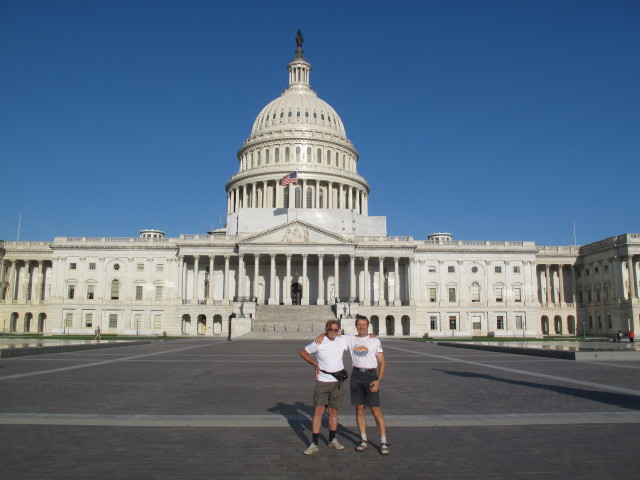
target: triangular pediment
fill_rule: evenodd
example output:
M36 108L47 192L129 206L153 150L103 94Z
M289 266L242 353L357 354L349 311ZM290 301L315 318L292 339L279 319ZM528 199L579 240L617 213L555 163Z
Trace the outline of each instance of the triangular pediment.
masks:
M346 245L354 243L341 236L321 228L299 220L295 220L269 229L241 240L238 245L296 245Z

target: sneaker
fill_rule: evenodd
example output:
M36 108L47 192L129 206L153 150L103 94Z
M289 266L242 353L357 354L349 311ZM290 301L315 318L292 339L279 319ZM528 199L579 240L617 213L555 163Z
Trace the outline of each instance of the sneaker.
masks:
M368 448L370 448L369 447L368 443L363 441L357 446L356 446L355 450L359 452L362 452Z
M337 450L343 450L345 447L337 441L338 440L334 438L333 440L328 443L328 446Z
M304 450L304 454L307 455L311 455L318 452L319 451L319 447L315 443L311 443L308 448Z
M383 455L387 455L390 453L389 446L387 443L382 443L381 446L380 453Z

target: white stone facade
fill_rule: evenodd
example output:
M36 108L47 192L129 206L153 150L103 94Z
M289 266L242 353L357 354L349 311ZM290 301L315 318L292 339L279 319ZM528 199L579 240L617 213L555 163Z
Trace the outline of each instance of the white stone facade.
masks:
M90 333L99 325L104 333L172 335L239 335L265 327L259 323L281 305L299 305L290 318L280 318L273 330L300 329L301 318L342 318L347 331L353 326L343 318L358 313L368 316L379 336L464 337L483 335L506 337L557 335L606 334L640 327L638 268L640 234L626 234L581 247L539 247L533 242L457 241L448 233L433 234L424 240L386 236L386 218L368 215L369 184L357 173L358 153L347 137L340 116L309 87L310 66L299 47L289 67L289 88L259 113L250 136L238 152L239 171L227 181L227 227L207 234L166 238L160 230L142 230L139 237L55 237L53 242L0 242L0 318L5 332ZM281 178L296 171L298 182L280 186Z

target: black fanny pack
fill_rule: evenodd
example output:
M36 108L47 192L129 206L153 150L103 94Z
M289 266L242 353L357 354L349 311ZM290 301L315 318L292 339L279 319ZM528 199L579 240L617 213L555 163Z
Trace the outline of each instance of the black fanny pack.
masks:
M338 380L340 383L348 378L348 374L346 370L344 368L343 370L336 372L328 372L323 370L319 370L323 373L328 374L332 376Z

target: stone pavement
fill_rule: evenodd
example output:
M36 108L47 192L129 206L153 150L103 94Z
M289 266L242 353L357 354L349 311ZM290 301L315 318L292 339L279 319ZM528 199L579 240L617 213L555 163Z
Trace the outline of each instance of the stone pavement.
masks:
M54 479L107 478L157 479L244 478L251 479L382 478L389 479L436 478L459 479L634 479L640 476L637 454L640 443L640 362L580 362L462 349L395 339L382 339L388 366L381 390L392 455L382 457L374 447L363 453L353 451L358 439L353 407L346 401L341 413L338 439L348 448L339 452L326 447L326 424L318 453L309 457L302 454L309 441L313 375L311 367L297 355L305 340L226 340L209 338L180 340L100 350L0 359L0 447L2 478ZM380 440L368 415L369 437L377 448Z

